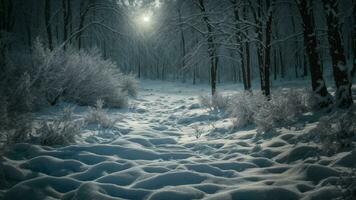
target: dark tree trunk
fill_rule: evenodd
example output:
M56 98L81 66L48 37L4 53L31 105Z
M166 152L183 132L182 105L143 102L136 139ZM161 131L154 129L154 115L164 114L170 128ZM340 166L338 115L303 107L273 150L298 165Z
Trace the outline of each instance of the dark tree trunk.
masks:
M249 90L248 84L247 81L247 76L245 62L245 54L244 47L242 44L242 35L241 30L238 24L241 21L240 18L238 2L237 0L233 0L232 3L233 3L235 22L235 31L236 47L238 50L238 54L240 58L241 67L243 84L244 86L244 90Z
M285 78L285 67L282 53L282 49L280 46L279 51L279 53L280 65L281 74L281 78Z
M72 14L72 10L71 5L73 1L69 0L67 0L68 16L68 20L67 24L68 28L68 37L70 37L73 32L73 31L72 28L73 30ZM72 42L71 43L72 39L70 39L70 40L70 45Z
M311 75L312 89L315 94L319 97L319 104L318 102L320 108L328 107L332 102L330 95L327 90L325 82L321 71L320 60L319 56L317 52L317 42L313 20L312 16L312 6L310 0L296 0L299 11L302 18L303 23L303 27L304 43L306 46L306 52L308 56L309 60L310 70Z
M12 31L15 21L13 13L13 4L12 0L0 0L0 33L3 31L8 33ZM6 55L5 57L6 52L10 47L10 45L6 43L4 44L0 44L0 70L1 70L5 67L6 61ZM0 39L2 39L2 35L0 35Z
M307 63L308 65L307 61L308 63L305 52L303 55L303 76L306 77L308 76L308 68Z
M252 86L251 83L251 69L250 52L250 45L248 41L246 41L244 42L245 46L245 52L246 62L245 60L246 66L246 77L247 87L250 92ZM248 15L247 8L245 5L243 11L244 16L244 20L248 20L247 17ZM246 30L245 34L248 35L248 30Z
M196 66L194 66L193 69L193 85L197 84L196 83Z
M273 65L274 69L273 70L273 79L276 80L277 80L277 75L278 71L277 67L278 69L277 64L278 64L277 61L277 52L276 48L274 48L273 55L273 60L274 58Z
M356 69L356 0L353 0L353 13L352 11L353 19L353 27L352 29L353 33L352 40L353 46L352 44L353 50L352 48L353 52L353 68L351 72L352 77L356 76L355 75Z
M215 96L216 92L217 76L217 67L218 63L217 50L215 42L214 43L213 27L208 17L208 15L205 8L204 1L205 0L198 0L199 7L203 16L203 21L207 27L207 31L208 31L206 36L208 47L208 51L210 62L210 75L211 91L213 96Z
M53 46L52 33L52 26L50 21L51 19L51 0L45 0L45 23L47 35L48 41L48 48L51 50L53 50Z
M183 82L186 82L186 65L185 61L186 51L186 45L184 32L182 19L181 15L181 11L182 10L178 9L179 23L180 34L181 40L181 48L182 52L181 63L182 66L181 67Z
M66 42L68 37L68 23L69 25L68 9L67 0L62 0L62 4L63 20L63 42ZM65 44L63 48L66 49L66 45Z
M295 77L298 78L299 76L298 70L301 66L302 62L301 64L301 57L300 53L298 49L299 49L299 44L297 39L295 39L294 46L295 44L296 54L296 61L294 65L294 67ZM297 32L296 31L295 15L291 15L291 20L293 33ZM289 5L289 9L291 10L293 9L291 5Z
M270 66L271 60L270 56L271 52L271 46L272 26L272 19L273 13L271 4L270 0L266 0L267 12L267 17L265 33L265 40L266 38L265 45L264 59L263 74L263 87L264 87L262 91L265 96L269 97L270 95Z
M332 61L332 65L334 78L337 89L336 94L336 102L337 106L343 108L347 108L353 104L351 89L351 84L350 77L348 69L346 65L346 58L344 53L344 49L342 45L341 38L339 31L339 22L337 14L338 14L338 1L330 0L323 0L324 8L326 15L328 31L328 39L330 47L329 48Z
M272 8L270 0L266 0L267 18L265 22L265 26L264 27L262 16L263 11L262 10L264 7L261 0L257 0L257 11L253 10L253 15L255 19L256 23L256 29L257 41L256 45L259 70L261 89L262 93L269 98L270 94L270 65L271 60L270 56L271 52L271 46L272 24Z
M13 10L14 9L13 0L0 0L0 21L1 19L0 26L0 30L6 31L7 32L11 32L13 28L15 22Z

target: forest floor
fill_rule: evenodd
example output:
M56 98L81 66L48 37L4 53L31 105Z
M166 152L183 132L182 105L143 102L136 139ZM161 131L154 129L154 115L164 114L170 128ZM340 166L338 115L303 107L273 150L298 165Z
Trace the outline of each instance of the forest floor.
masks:
M347 151L328 156L318 156L316 144L299 142L298 137L308 132L316 126L318 121L310 115L306 114L301 121L290 127L277 129L272 134L258 135L255 127L248 127L242 130L232 130L232 119L221 113L213 113L199 104L199 95L210 93L209 87L205 86L149 81L143 81L138 97L130 102L130 108L123 110L108 109L110 117L117 120L114 128L102 129L95 127L87 127L76 144L63 147L46 147L28 144L17 144L2 156L0 179L0 199L102 199L135 199L165 200L208 199L225 200L229 199L250 200L272 199L276 200L311 199L325 200L340 196L340 189L336 186L345 172L349 172L356 161L356 151ZM37 114L36 118L48 118L59 115L60 106ZM83 118L89 109L77 106L74 111L77 119ZM225 93L233 93L240 90L234 85L226 85L218 88Z

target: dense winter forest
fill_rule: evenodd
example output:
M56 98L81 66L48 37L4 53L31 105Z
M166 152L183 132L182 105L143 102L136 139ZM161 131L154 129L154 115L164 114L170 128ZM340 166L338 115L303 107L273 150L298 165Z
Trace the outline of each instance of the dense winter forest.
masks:
M45 0L0 0L0 199L96 199L165 200L202 199L231 200L292 199L315 200L356 200L356 109L354 104L356 89L353 79L356 73L356 0Z

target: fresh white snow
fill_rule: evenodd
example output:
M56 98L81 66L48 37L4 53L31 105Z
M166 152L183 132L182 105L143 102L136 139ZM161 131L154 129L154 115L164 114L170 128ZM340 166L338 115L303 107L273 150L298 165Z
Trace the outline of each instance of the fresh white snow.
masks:
M129 108L125 110L108 110L110 116L117 121L114 129L105 130L89 126L78 140L78 144L62 147L44 147L28 144L17 144L1 158L0 173L0 199L75 199L79 200L96 199L135 199L166 200L207 199L226 200L231 199L250 200L272 199L276 200L313 199L328 200L340 195L338 188L334 185L339 179L341 172L355 165L356 151L340 153L330 157L320 157L316 155L316 146L312 143L303 143L296 141L298 136L316 126L316 122L306 123L305 127L279 128L272 136L256 137L256 130L252 128L241 130L231 130L232 120L220 113L213 114L199 105L199 95L210 93L209 86L194 86L168 82L144 81L141 85L141 90L138 97L132 100ZM220 91L232 93L240 90L236 85L224 85L219 88ZM59 112L57 108L52 108L36 116L46 118ZM76 107L75 112L77 118L84 118L88 109L84 107ZM197 139L199 130L202 135Z

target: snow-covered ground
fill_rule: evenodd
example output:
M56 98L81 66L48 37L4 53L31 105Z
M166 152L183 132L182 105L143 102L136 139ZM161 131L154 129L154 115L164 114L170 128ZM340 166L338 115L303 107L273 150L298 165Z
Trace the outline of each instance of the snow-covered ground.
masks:
M277 200L310 199L327 200L339 195L339 190L335 185L343 171L347 171L356 161L356 151L337 154L331 157L320 157L316 155L316 147L311 143L302 143L297 141L297 137L315 127L318 122L312 122L287 129L279 129L272 135L256 138L256 130L252 128L243 130L231 130L231 119L215 114L210 114L208 110L199 105L199 95L210 93L209 86L195 86L166 82L144 81L141 85L141 90L137 99L131 101L130 109L124 110L109 110L110 116L117 121L114 129L106 130L96 130L92 128L85 131L76 145L55 148L26 144L17 144L1 158L0 183L0 199L75 199L79 200L98 199L141 199L164 200L207 199L225 200L229 199L250 200L272 199ZM239 90L236 85L226 85L219 88L222 92L234 92ZM79 106L75 111L77 118L83 117L88 109ZM37 116L45 118L56 113L55 108Z

